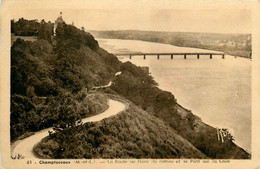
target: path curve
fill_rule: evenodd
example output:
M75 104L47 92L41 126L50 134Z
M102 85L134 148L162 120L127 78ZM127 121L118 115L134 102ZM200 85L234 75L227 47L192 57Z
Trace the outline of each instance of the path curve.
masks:
M109 87L114 83L111 81L106 85L94 87L90 90L96 89L105 88ZM118 76L123 72L120 71L116 73L114 77L114 78Z
M25 158L29 158L32 159L37 158L34 153L33 151L33 147L43 139L49 135L48 131L53 130L52 128L48 128L46 129L45 129L35 133L35 134L26 138L22 140L17 141L13 144L12 145L12 156L14 156L20 154L24 156ZM108 99L108 103L109 107L107 110L100 114L83 119L82 120L83 124L89 122L95 122L100 121L104 119L115 115L127 109L127 105L119 101L114 100L112 99Z

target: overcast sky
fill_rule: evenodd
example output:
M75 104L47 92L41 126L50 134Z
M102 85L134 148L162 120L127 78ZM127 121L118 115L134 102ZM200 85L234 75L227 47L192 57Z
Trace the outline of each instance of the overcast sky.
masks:
M251 33L252 22L251 11L247 9L243 9L230 6L227 8L216 8L210 7L209 9L205 8L201 9L188 7L190 9L178 8L166 4L154 5L144 5L149 1L125 1L119 5L116 5L112 3L105 3L100 8L100 1L98 1L96 5L94 3L88 4L84 4L65 8L63 7L52 9L44 7L45 8L16 10L12 13L12 18L18 19L18 18L23 17L26 19L37 19L39 20L44 19L47 21L54 21L59 16L59 12L62 11L65 22L70 24L73 20L75 26L79 27L84 26L86 30L142 30L165 31L203 32L228 33ZM133 2L139 2L137 3L131 3Z

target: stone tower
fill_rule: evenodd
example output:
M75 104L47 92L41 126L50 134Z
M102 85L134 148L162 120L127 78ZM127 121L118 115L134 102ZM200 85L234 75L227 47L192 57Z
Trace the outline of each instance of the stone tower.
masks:
M58 25L59 24L64 22L62 18L62 12L60 12L60 15L56 20L54 24L54 37L56 34L56 29Z

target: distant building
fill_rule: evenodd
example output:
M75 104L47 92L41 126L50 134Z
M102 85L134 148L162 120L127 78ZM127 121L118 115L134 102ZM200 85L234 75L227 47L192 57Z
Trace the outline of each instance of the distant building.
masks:
M56 35L56 31L58 24L63 23L64 22L62 18L62 12L60 12L60 15L56 20L54 24L54 35Z
M149 74L149 67L145 66L142 66L141 69L147 74Z

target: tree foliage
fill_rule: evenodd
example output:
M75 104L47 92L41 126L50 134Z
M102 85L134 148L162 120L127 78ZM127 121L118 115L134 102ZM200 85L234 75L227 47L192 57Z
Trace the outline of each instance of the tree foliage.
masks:
M50 22L47 23L43 20L42 20L39 26L38 31L38 39L43 39L49 41L51 44L52 40L52 37L54 33L53 31L54 29L54 25Z
M15 30L21 33L25 33L23 29L29 27L34 24L39 26L38 36L38 40L33 42L28 41L18 38L13 44L11 48L11 138L13 140L29 131L35 131L52 126L56 124L60 126L73 126L73 123L80 117L91 115L103 110L98 107L104 107L104 100L101 104L98 100L96 107L92 107L93 101L86 99L86 89L90 88L94 85L103 85L110 81L119 68L119 62L114 56L99 48L97 43L91 35L72 26L63 24L64 28L59 28L55 39L51 39L52 29L52 23L43 21L39 25L37 21L29 21L21 18L18 22L13 22ZM34 105L25 109L24 104ZM61 35L61 29L64 29L65 34ZM55 45L54 41L58 41Z
M27 20L23 18L21 18L16 22L13 20L11 20L11 30L15 35L24 36L36 36L38 35L39 25L40 25L38 21L36 20Z

